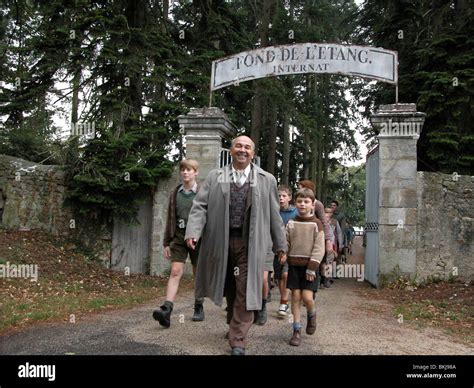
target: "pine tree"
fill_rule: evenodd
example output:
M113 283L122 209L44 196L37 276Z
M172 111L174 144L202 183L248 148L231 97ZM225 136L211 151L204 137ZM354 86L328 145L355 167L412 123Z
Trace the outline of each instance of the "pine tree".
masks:
M361 42L398 51L399 55L399 101L404 102L415 102L419 110L425 112L427 116L418 145L418 169L427 171L456 172L463 174L472 174L474 170L472 153L473 139L472 135L473 89L473 74L472 69L474 65L473 42L473 27L474 16L472 2L462 0L442 1L431 1L425 0L393 2L368 0L364 4L359 16ZM394 103L393 87L379 85L358 96L365 101L367 116L381 103ZM368 136L375 136L373 132L369 129Z

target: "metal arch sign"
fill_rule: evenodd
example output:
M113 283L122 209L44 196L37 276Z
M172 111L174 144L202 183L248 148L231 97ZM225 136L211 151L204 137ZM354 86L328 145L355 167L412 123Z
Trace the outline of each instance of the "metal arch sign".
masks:
M375 47L321 43L304 43L289 45L271 46L244 52L216 60L212 62L211 91L242 82L267 77L285 75L316 73L323 73L338 74L363 77L393 84L398 84L398 52Z

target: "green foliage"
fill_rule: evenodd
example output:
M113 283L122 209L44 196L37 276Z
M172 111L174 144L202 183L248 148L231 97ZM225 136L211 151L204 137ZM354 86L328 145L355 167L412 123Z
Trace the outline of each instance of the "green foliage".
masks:
M328 204L335 199L340 203L341 209L346 216L346 219L351 222L354 226L359 226L364 225L365 221L365 165L348 167L336 164L334 168L330 169L328 181L328 189L329 195L322 199L324 203Z
M416 102L418 110L426 112L426 119L418 145L418 169L426 171L439 171L447 173L474 174L472 123L474 100L474 53L473 49L474 23L474 11L471 1L456 1L434 2L426 0L406 1L384 1L366 0L359 14L359 39L364 43L399 51L399 98L401 102ZM377 85L360 92L358 98L364 102L366 116L380 103L394 103L394 88L386 85ZM369 138L376 134L369 128L366 133Z
M159 180L170 175L171 164L184 156L185 150L176 118L193 107L207 106L209 102L209 79L213 60L242 51L269 45L309 42L361 43L397 50L400 58L400 100L416 103L428 115L419 144L419 168L472 174L473 159L472 111L474 70L472 7L462 0L440 4L422 0L383 1L367 0L361 8L351 0L284 1L268 0L227 2L223 0L183 2L132 0L30 2L6 0L0 6L0 51L5 54L0 62L0 119L3 126L0 136L0 152L40 162L68 164L69 200L81 214L108 219L117 216L133 221L138 204L148 195ZM335 197L341 199L348 217L360 223L365 190L363 169L349 169L349 184L340 180L345 172L332 155L337 150L350 160L359 157L354 128L350 123L356 121L360 128L359 111L367 117L379 104L394 102L394 87L336 75L319 74L269 78L222 89L213 94L213 105L222 108L243 133L254 135L263 167L273 171L280 182L287 178L291 187L304 177L317 183L317 196L325 202ZM60 113L72 123L94 123L95 138L60 136L68 129L56 128L52 120L53 113ZM289 151L289 172L282 169L285 122L295 129ZM369 141L376 135L370 127L364 131ZM347 99L348 91L356 99Z

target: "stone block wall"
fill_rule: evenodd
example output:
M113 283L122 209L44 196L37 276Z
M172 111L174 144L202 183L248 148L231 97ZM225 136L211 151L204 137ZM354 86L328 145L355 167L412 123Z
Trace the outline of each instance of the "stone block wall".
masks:
M454 176L445 174L424 172L417 172L418 199L416 260L416 280L421 281L436 278L446 279L454 275L464 280L474 280L474 177L468 176Z
M153 205L152 235L150 261L150 275L164 275L169 271L170 263L164 256L163 240L168 212L168 202L170 193L179 183L179 168L176 166L170 178L160 181L157 186L156 190L154 194ZM186 268L186 273L190 273L190 269Z
M0 227L18 230L30 230L37 229L45 231L54 235L67 237L77 242L100 259L107 265L110 261L111 241L111 225L99 224L94 220L74 216L73 209L64 205L66 197L65 174L63 166L38 164L18 158L4 155L0 155Z
M0 225L6 228L19 229L40 229L56 235L64 235L69 233L69 222L73 217L70 209L63 207L65 192L64 171L58 166L39 165L25 160L4 155L0 155L0 208Z

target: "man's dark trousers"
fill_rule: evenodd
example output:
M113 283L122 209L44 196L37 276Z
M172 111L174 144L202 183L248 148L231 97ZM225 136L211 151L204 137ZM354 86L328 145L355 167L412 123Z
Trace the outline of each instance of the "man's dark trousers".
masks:
M229 252L224 294L227 301L227 322L229 325L229 343L231 347L236 347L245 348L247 335L248 332L253 323L254 317L254 312L246 310L246 299L247 277L248 262L247 245L240 232L231 230L229 238Z

